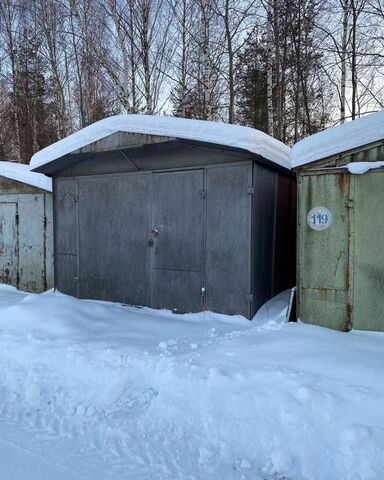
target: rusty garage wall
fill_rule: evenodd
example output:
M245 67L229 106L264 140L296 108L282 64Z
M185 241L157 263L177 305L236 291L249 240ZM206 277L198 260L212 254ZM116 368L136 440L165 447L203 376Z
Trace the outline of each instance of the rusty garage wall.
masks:
M309 164L298 169L298 315L303 321L344 331L352 329L377 330L384 331L384 248L384 224L382 220L382 209L384 202L384 168L378 168L359 175L350 174L345 166L352 162L375 162L384 160L384 146L381 142L362 147L353 152L349 152ZM310 225L312 217L317 225ZM318 224L322 222L321 215L325 215L323 224Z
M12 285L21 290L33 292L41 292L53 287L53 251L52 218L52 194L42 189L0 176L0 283Z

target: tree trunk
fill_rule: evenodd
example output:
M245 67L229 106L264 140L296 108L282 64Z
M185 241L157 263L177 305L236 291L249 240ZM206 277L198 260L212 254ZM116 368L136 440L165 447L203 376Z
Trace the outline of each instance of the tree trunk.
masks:
M275 86L276 108L275 112L276 116L275 121L275 135L278 140L281 140L282 134L281 122L282 120L282 114L281 75L280 52L280 33L279 29L280 25L279 18L280 18L279 11L279 0L273 0L273 35L274 39L275 61Z
M347 54L348 32L349 3L349 0L342 0L343 18L343 29L341 51L341 74L340 97L340 122L341 124L345 123L346 113L346 64Z
M203 90L203 112L202 117L206 120L210 119L212 114L210 102L210 78L211 74L210 70L209 47L210 24L209 19L209 9L208 0L202 0L201 4L202 10L202 45L203 67L203 80L202 84Z
M153 105L151 87L151 79L150 56L149 28L149 23L150 5L149 0L142 0L141 9L141 37L142 59L144 75L144 93L146 105L146 114L153 114Z
M231 31L230 26L230 11L229 6L230 0L225 0L225 11L224 16L225 34L227 43L228 57L228 83L229 95L228 118L228 123L232 124L234 123L235 109L235 96L234 73L234 55L233 48Z
M351 116L353 121L356 117L356 108L357 86L357 82L356 59L356 41L357 19L358 16L356 6L356 0L351 0L352 16L352 38L351 65L352 89L351 112Z
M267 39L268 45L267 52L268 56L267 61L267 97L268 119L268 134L274 138L274 115L273 92L273 74L274 52L273 27L273 9L271 4L269 4L267 14Z
M123 108L126 113L130 112L130 105L128 89L129 87L129 57L125 39L121 23L121 18L118 13L117 8L117 4L116 0L108 0L109 7L117 35L117 38L121 53L123 66L122 79L120 87L121 95L121 101Z
M129 16L130 50L131 76L131 88L132 102L131 113L138 113L139 107L137 97L137 89L136 82L137 68L137 64L136 60L137 56L135 49L135 40L134 23L135 13L134 4L134 0L129 0Z

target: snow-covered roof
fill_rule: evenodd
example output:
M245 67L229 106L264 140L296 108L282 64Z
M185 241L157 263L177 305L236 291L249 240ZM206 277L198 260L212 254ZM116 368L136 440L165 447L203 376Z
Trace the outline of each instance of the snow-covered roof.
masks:
M31 160L31 167L34 169L48 163L98 140L120 131L131 133L154 135L199 141L244 149L261 156L285 168L289 168L289 147L264 133L252 128L215 122L162 116L139 115L131 114L113 116L99 121L45 148L34 155Z
M302 140L293 147L290 153L290 159L291 167L294 168L347 151L384 139L384 111L378 112L339 126L325 130Z
M52 180L46 176L42 174L31 171L31 166L14 162L0 161L0 176L1 176L36 187L47 191L52 192Z

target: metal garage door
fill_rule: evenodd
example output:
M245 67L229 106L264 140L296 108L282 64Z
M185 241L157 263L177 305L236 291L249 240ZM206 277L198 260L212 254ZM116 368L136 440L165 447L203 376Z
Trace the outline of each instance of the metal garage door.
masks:
M133 304L149 305L149 258L147 238L150 223L149 187L150 174L124 174L117 176L111 175L100 177L82 177L78 179L79 197L78 205L79 211L79 297L84 298L94 298Z
M235 166L226 166L207 169L207 217L206 256L207 306L209 310L232 314L240 314L249 317L251 308L250 299L250 277L251 227L251 206L252 198L247 187L252 185L252 169L250 165Z
M384 201L384 191L383 187L384 177L384 170L376 170L360 175L356 175L350 180L354 182L355 189L354 210L354 224L352 230L354 234L354 253L350 270L354 286L353 295L353 329L384 330L383 298L384 288L384 228L382 218L382 208Z
M18 287L18 236L17 213L17 203L11 202L1 202L0 205L0 283L9 284Z
M165 308L183 312L194 312L202 310L203 266L203 241L204 237L203 216L203 201L204 173L202 169L193 171L154 173L152 177L152 225L149 234L148 243L151 253L151 306L155 308Z
M300 318L304 321L342 330L348 330L350 326L350 313L348 292L350 279L348 274L349 256L350 225L349 216L349 174L321 174L302 176L300 180L299 227L299 302ZM331 221L325 219L323 225L321 215L311 213L327 208L332 214Z

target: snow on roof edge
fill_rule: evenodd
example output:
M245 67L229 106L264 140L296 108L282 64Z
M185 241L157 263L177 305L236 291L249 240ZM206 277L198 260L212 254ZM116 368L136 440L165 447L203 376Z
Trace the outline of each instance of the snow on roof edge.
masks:
M321 131L300 141L293 146L289 155L291 168L295 168L348 151L372 143L379 141L384 139L384 111L380 111L341 125Z
M49 192L52 192L52 180L43 174L38 173L31 171L31 166L14 162L4 161L0 161L0 176L36 187Z
M189 140L201 141L236 148L240 148L262 156L268 160L287 169L291 169L289 162L289 154L290 148L279 141L262 132L249 127L215 122L174 117L129 114L109 117L94 123L45 148L33 155L30 168L35 169L60 158L87 145L119 131L142 134L166 136Z

